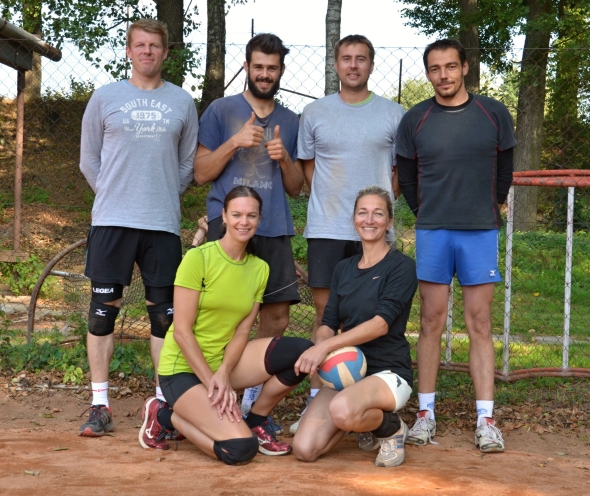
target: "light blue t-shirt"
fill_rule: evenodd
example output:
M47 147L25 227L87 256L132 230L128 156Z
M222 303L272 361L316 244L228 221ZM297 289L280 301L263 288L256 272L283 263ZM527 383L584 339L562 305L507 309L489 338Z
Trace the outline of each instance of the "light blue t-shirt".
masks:
M224 198L230 190L239 185L251 186L261 196L263 203L261 223L257 231L258 235L272 237L295 234L292 219L283 184L279 161L271 160L264 143L273 139L275 126L280 125L280 136L287 151L294 162L297 158L297 138L299 122L296 114L276 103L273 112L263 119L257 117L254 124L264 128L264 136L261 144L254 148L240 148L230 160L220 175L213 182L207 201L207 214L210 221L221 216ZM251 117L253 110L242 94L216 99L204 113L201 120L198 139L200 144L213 151L237 133Z
M316 159L304 237L309 238L321 238L343 240L360 240L353 226L353 208L358 191L373 185L379 186L388 192L393 200L392 181L392 168L395 164L395 148L397 128L405 111L401 106L387 99L375 95L368 101L355 105L348 104L336 93L317 100L306 106L300 120L298 155L301 160Z

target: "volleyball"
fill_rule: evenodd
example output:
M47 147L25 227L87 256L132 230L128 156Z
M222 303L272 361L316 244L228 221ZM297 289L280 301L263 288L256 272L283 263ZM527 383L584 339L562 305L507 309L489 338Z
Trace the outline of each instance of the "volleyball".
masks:
M328 354L318 371L319 377L323 384L332 389L339 391L357 382L365 377L367 368L366 358L360 349L355 346L350 346L338 349Z

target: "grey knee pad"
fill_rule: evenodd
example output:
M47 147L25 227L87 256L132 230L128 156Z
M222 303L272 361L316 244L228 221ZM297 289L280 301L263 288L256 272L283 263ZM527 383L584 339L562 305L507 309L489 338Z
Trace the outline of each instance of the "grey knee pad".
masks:
M264 362L267 373L271 375L276 375L277 379L283 384L287 386L293 386L299 384L305 378L306 374L300 372L299 375L295 375L294 365L302 353L314 345L309 339L293 337L275 337L269 344L265 353L265 357Z
M149 305L147 308L151 326L151 335L158 338L164 339L167 331L173 321L173 305L172 301L167 303L162 303L155 305Z
M115 322L119 312L119 308L94 301L90 301L90 305L88 319L88 332L95 336L106 336L111 334L114 332Z
M246 463L252 460L258 452L259 443L257 438L254 434L251 438L238 438L214 442L214 451L219 460L223 461L226 465L234 465Z

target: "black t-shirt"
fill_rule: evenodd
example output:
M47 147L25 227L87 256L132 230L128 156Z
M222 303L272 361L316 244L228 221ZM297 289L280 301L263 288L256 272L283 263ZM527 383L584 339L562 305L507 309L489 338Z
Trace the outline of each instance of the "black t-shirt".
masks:
M358 269L361 254L343 260L336 266L332 280L329 299L323 315L322 323L336 332L340 327L345 332L379 315L386 321L389 327L387 334L357 346L363 351L367 361L367 376L385 370L390 370L406 380L411 387L413 380L409 342L405 338L406 326L411 308L412 300L417 288L416 268L414 260L396 250L392 250L378 264L366 269Z
M467 104L456 107L446 107L439 104L432 98L418 104L405 114L398 129L396 140L396 154L409 159L417 159L417 168L411 170L402 163L398 164L400 185L405 196L406 191L418 197L419 208L416 225L418 229L494 229L500 227L502 223L498 207L498 183L507 183L508 188L512 179L512 161L501 161L502 170L498 169L498 152L510 149L516 145L512 118L506 107L500 102L491 98L470 94Z

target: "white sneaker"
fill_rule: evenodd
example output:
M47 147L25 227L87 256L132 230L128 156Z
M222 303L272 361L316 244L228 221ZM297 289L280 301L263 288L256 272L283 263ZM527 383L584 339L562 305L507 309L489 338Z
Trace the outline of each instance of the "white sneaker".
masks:
M404 461L405 453L404 442L406 441L408 434L408 426L400 419L401 426L397 432L389 438L379 439L381 447L379 452L375 461L375 465L381 467L391 467L400 465Z
M405 442L412 445L421 446L425 445L429 442L432 444L439 444L432 440L436 433L436 420L431 418L432 414L429 410L418 411L417 420L413 427L409 431L408 437Z
M481 425L478 426L475 431L475 444L483 453L502 452L505 450L503 437L501 432L495 425L495 421L490 418L484 418Z
M366 451L370 451L378 448L381 444L379 439L372 434L372 432L362 432L358 433L357 444L359 448Z
M290 426L290 432L293 437L296 433L300 424L302 418L310 404L313 399L311 396L308 396L307 401L306 399L305 407L301 413L300 418L294 423Z

